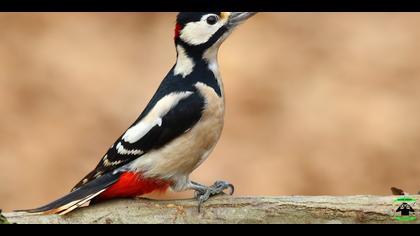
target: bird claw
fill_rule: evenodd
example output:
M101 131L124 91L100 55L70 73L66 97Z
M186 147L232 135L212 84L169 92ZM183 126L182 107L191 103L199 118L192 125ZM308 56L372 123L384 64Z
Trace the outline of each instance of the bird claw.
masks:
M214 190L215 190L216 193L211 196L224 193L224 190L229 189L229 195L233 195L234 191L235 190L233 185L230 183L226 181L217 181L211 186L209 187Z
M225 194L223 190L229 189L229 195L233 195L234 191L234 186L228 182L226 181L216 181L214 184L208 187L198 190L195 191L195 197L198 201L198 212L202 211L201 210L201 205L209 199L210 197L215 196L221 194Z

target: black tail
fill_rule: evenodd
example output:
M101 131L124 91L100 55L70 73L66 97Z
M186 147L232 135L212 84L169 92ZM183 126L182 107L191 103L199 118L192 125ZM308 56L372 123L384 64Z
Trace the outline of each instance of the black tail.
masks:
M89 182L77 189L61 198L54 201L44 206L35 209L23 210L18 210L18 212L38 213L51 214L58 214L63 215L81 206L89 201L107 189L111 185L113 184L119 179L120 173L112 174L114 173L109 173L100 177Z

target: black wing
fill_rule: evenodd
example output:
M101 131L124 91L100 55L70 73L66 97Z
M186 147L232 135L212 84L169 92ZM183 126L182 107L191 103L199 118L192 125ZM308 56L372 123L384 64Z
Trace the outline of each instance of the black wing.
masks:
M134 143L128 143L123 140L123 135L119 137L112 147L108 151L93 171L91 172L74 187L72 191L76 190L81 186L107 173L127 164L132 161L140 157L151 150L159 148L163 146L190 129L200 120L205 104L204 98L196 91L184 99L180 100L167 114L162 117L161 125L156 125L147 132L141 139ZM157 101L155 96L142 114L131 127L139 123L150 110ZM126 150L141 150L143 153L137 153L133 151L133 153L122 154L118 151L117 147L120 143Z

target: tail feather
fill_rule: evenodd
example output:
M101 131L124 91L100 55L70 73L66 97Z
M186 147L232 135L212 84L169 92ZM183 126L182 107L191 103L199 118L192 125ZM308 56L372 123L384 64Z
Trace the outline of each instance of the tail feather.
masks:
M119 180L121 173L109 173L102 176L87 183L79 188L60 198L44 206L38 208L26 210L18 210L18 212L36 213L51 214L58 214L63 215L81 206L100 194L113 184Z
M68 208L62 208L65 209L55 213L55 214L64 215L83 205L98 195L102 193L102 192L106 190L104 189L94 194L90 195L83 199L79 201L75 204L72 206Z

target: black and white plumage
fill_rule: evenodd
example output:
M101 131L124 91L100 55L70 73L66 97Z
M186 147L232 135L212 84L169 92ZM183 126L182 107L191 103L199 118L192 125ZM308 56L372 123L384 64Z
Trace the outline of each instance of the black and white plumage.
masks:
M204 202L209 196L217 194L229 187L234 187L227 182L219 181L214 186L208 187L189 181L189 174L206 159L216 144L222 132L225 104L223 86L218 67L217 58L218 49L221 44L238 24L255 14L247 12L199 12L195 13L178 13L175 34L175 44L177 52L177 61L161 83L155 94L139 117L116 141L107 152L93 171L84 178L73 188L71 193L45 206L28 211L65 214L89 201L95 201L117 197L126 197L145 193L168 186L177 191L192 189L197 191L200 202ZM125 177L127 173L136 173L136 180Z

